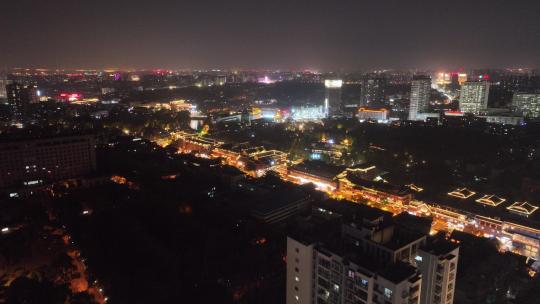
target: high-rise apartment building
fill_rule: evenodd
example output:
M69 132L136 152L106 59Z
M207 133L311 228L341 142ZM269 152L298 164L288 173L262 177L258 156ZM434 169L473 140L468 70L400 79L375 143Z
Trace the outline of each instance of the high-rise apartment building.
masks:
M0 72L0 100L5 99L7 99L7 92L6 88L8 84L8 82L7 77Z
M351 209L342 214L323 208L314 208L311 216L299 220L298 230L290 233L287 239L287 281L286 304L293 304L339 304L351 304L355 303L370 304L380 303L387 304L428 304L453 304L453 293L457 263L457 245L444 240L432 241L426 234L408 229L395 223L390 214L364 206L346 204ZM433 302L432 299L443 299L443 292L445 301ZM422 294L424 290L431 291L426 295Z
M328 117L332 117L341 114L343 109L342 105L341 92L343 81L338 79L326 79L324 83L325 85L325 94L324 107Z
M38 90L36 86L30 85L22 85L18 83L9 83L6 87L7 98L8 102L11 106L14 113L16 117L21 118L26 111L28 104L35 103L39 102Z
M368 106L374 103L383 103L385 98L387 82L387 80L384 76L378 75L373 76L369 75L362 80L361 87L361 106Z
M468 81L463 84L461 88L461 94L459 104L460 110L465 113L479 114L481 112L487 110L490 83L486 81Z
M423 275L422 282L421 303L442 304L453 303L459 252L459 247L452 243L439 240L430 241L424 246L419 249L417 257L415 259L418 268Z
M427 112L429 103L431 88L431 78L426 76L420 76L413 78L411 85L410 103L409 112L409 120L418 120L418 113L423 113Z
M522 113L524 117L535 118L540 118L540 92L532 93L517 92L513 96L512 105L516 111Z

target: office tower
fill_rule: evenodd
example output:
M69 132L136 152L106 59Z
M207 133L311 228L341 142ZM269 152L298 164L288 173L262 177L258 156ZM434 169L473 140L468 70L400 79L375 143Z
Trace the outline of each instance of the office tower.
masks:
M20 104L22 100L23 90L23 86L18 83L11 83L6 86L6 89L8 101L11 105Z
M6 86L7 99L9 103L14 105L17 104L21 104L38 103L39 101L38 90L36 86L30 85L22 85L18 83L11 83Z
M344 81L336 79L332 80L328 78L325 82L325 97L324 104L325 112L327 113L327 117L333 117L342 113L341 87Z
M454 243L443 241L439 240L429 240L426 245L419 247L418 254L415 259L418 268L422 274L422 283L420 301L421 304L430 304L453 303L459 252L459 247Z
M29 86L25 86L23 93L24 92L23 98L24 96L24 101L30 104L39 103L39 91L37 87L38 86L31 85L27 85Z
M489 92L489 83L486 81L480 81L476 82L465 82L461 89L461 94L459 104L461 111L465 113L479 114L481 112L486 110L487 108Z
M449 74L450 80L450 81L447 87L449 89L452 91L456 91L460 89L461 85L465 82L460 82L460 80L459 73L453 72Z
M449 245L443 244L432 245L426 234L408 229L395 223L390 214L364 206L344 203L339 211L323 208L313 208L312 214L308 217L299 219L297 230L291 232L287 239L287 281L286 304L314 303L319 304L333 303L338 304L360 303L371 304L377 303L394 304L435 304L421 300L424 288L435 291L427 296L435 298L443 280L446 284L444 292L448 293L452 292L450 300L440 303L449 304L453 303L453 287L457 262L457 252ZM425 259L426 263L417 268L417 262ZM424 277L431 278L424 283ZM446 248L452 248L446 253ZM443 278L438 277L441 272Z
M423 113L427 112L430 97L431 87L431 78L426 76L418 76L413 79L411 86L410 102L409 113L409 120L418 120L418 113Z
M457 81L459 85L463 85L466 81L467 83L468 77L466 73L458 73L457 76Z
M436 84L441 87L448 85L451 83L451 75L448 73L441 72L437 74L435 81Z
M8 81L6 76L1 73L0 74L0 100L5 99L7 99L7 92L6 88L8 84Z
M534 90L540 90L540 75L531 75L529 79L528 85L529 89Z
M524 73L510 73L512 74L508 74L501 76L500 86L506 90L510 91L515 92L528 89L530 84L530 79L528 75Z
M215 85L222 86L226 84L227 80L227 76L225 75L219 75L215 77Z
M92 173L96 168L94 136L88 135L79 135L77 136L69 136L33 139L29 139L5 140L0 143L0 188L17 188L26 186L39 185L45 184L53 181L83 176Z
M522 113L523 116L531 118L540 118L540 92L532 93L518 92L513 95L512 105L514 109L518 112Z
M361 106L368 106L373 103L384 103L385 99L385 93L387 81L385 77L378 75L372 76L368 75L362 80L361 87Z
M11 83L6 86L6 88L8 103L11 105L13 114L16 119L22 118L26 112L29 104L39 102L39 99L37 87L32 85L22 85L18 83Z
M6 86L7 98L9 106L10 105L13 116L16 119L20 119L24 111L23 106L24 95L23 90L24 90L23 86L18 83L11 83Z

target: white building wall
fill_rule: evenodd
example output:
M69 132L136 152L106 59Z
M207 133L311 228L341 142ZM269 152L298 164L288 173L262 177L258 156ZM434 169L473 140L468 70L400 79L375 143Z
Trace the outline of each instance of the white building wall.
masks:
M459 105L461 111L467 113L478 114L483 111L487 110L489 91L489 83L484 81L485 82L468 82L464 83L461 89L461 93Z
M305 245L289 237L287 239L287 249L286 292L286 304L312 304L313 269L313 244L309 245Z
M413 80L411 86L410 106L409 111L409 120L418 120L417 114L426 112L428 107L431 89L431 79L425 79L421 79Z
M449 253L442 256L435 255L420 249L417 261L417 265L423 277L422 291L421 296L421 304L452 304L454 299L455 285L459 252L459 248L457 248Z

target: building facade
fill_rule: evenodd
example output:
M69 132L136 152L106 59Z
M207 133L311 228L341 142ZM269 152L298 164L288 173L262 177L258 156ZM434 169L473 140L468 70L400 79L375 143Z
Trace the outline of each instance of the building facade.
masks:
M486 81L474 81L476 82L468 81L470 82L465 82L461 88L461 94L460 98L459 105L461 112L467 113L471 113L476 115L486 110L487 109L490 83Z
M387 81L385 77L379 75L373 76L368 76L362 80L361 87L361 106L368 106L374 103L383 103L385 98Z
M8 82L7 77L0 72L0 100L5 99L7 99L7 93L6 88L8 84Z
M426 235L406 230L388 222L388 219L381 215L352 221L346 220L341 221L340 234L334 235L328 234L329 228L319 228L320 231L312 232L293 233L287 239L287 281L286 304L306 303L311 304L351 304L355 303L368 304L435 304L429 299L436 299L442 292L451 294L447 301L441 302L446 304L453 303L453 287L455 283L455 270L457 266L457 251L445 254L422 248L431 248ZM335 213L319 208L314 212L330 214L335 217ZM434 263L417 265L418 260L432 261ZM312 226L325 227L318 219ZM444 281L445 289L439 291L440 281ZM424 289L438 291L424 295ZM444 269L443 278L438 278L442 266ZM307 222L301 225L308 227ZM429 279L424 282L424 277Z
M343 110L341 95L341 90L343 82L344 81L335 79L334 80L328 79L325 82L325 97L324 104L325 112L327 113L327 117L331 117L342 114Z
M13 113L15 114L15 118L22 118L26 112L29 104L39 102L38 90L36 86L28 85L22 85L18 83L11 83L6 86L6 90L7 98L9 104L12 108Z
M373 120L375 121L386 122L388 119L388 110L384 109L385 108L379 109L372 109L360 108L357 113L357 117L359 121Z
M77 136L69 136L37 139L17 140L7 140L0 142L0 188L17 188L21 187L42 185L55 181L79 177L90 174L96 170L95 145L95 141L93 135L79 135Z
M444 304L453 303L459 252L459 247L452 244L432 242L419 249L418 254L415 258L418 267L423 275L422 291L421 296L421 303L440 304Z
M409 120L418 120L418 113L423 113L427 112L429 103L431 88L431 78L427 77L415 77L411 84L410 106L409 109Z
M518 92L513 95L512 105L515 109L517 111L523 114L523 116L531 118L540 118L540 93L526 93Z

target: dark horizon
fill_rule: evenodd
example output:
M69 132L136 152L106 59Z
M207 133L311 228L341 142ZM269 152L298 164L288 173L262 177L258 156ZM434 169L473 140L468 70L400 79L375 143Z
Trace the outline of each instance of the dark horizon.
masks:
M112 67L123 69L214 69L353 70L396 68L394 69L436 69L504 67L540 67L540 59L536 54L540 46L540 2L528 0L509 2L500 0L456 1L450 4L419 1L384 1L372 2L334 1L299 1L292 3L284 1L237 1L230 3L207 1L192 3L164 0L150 2L132 1L96 1L80 3L64 0L50 2L22 0L4 4L5 18L0 19L0 26L5 29L3 46L0 50L0 69L23 67L59 69L98 69Z

